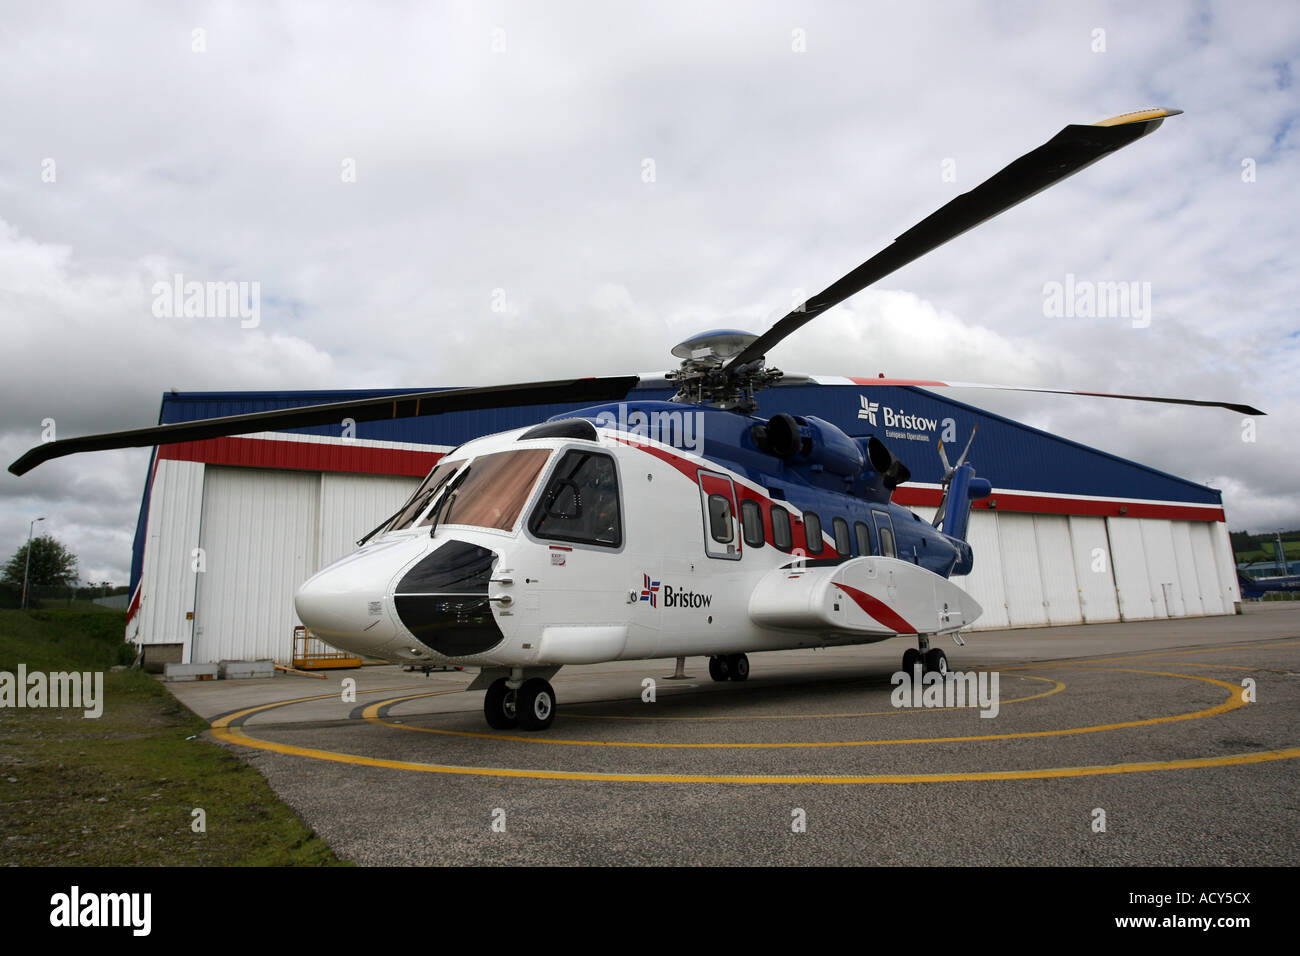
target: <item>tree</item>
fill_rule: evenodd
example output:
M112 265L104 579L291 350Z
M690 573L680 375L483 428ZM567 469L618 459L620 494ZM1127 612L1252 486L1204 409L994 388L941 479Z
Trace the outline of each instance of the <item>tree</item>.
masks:
M77 569L78 557L49 535L33 538L30 543L31 557L28 579L29 586L72 586L80 577ZM4 582L22 586L27 565L28 544L24 543L17 551L4 569L3 578Z

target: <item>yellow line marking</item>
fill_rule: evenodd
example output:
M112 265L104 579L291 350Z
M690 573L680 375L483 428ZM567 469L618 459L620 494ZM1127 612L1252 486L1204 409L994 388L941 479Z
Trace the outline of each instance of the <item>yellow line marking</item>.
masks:
M1155 651L1145 653L1116 656L1106 656L1069 661L1052 661L1004 666L1000 670L1037 669L1078 664L1112 663L1145 660L1162 657L1210 653L1248 649L1262 649L1280 647L1300 646L1300 641L1292 640L1285 640L1278 642L1269 642L1254 644L1242 644L1179 650L1172 649Z
M215 729L227 727L238 718L245 717L263 711L296 704L332 699L341 701L341 692L336 691L329 694L310 696L257 705L224 715L210 722L211 727ZM388 692L422 686L420 683L403 685L365 690L358 690L356 693L366 695Z
M857 775L798 774L794 775L747 775L655 774L543 770L447 765L391 760L278 743L248 736L241 727L229 727L231 720L264 710L336 696L322 695L247 708L213 722L213 737L250 748L347 764L453 775L602 782L780 784L861 784L962 782L1062 778L1246 765L1300 757L1300 746L1248 753L1162 761L1128 762L1117 764L1018 770L912 774ZM854 742L863 746L897 743L955 742L1071 735L1174 722L1218 715L1246 705L1240 687L1217 679L1165 672L1120 668L1094 669L1196 680L1226 688L1231 692L1223 703L1200 711L1162 717L1079 728L1011 734L907 740ZM502 737L486 734L463 734L468 736L543 742L561 742L537 737ZM686 745L691 746L756 746L763 747L852 745L850 744L796 744L722 745ZM386 701L362 711L368 721ZM449 690L394 700L461 692ZM430 730L395 724L388 724L402 730ZM1229 648L1210 648L1181 653L1200 653ZM573 742L605 746L604 742ZM1292 646L1269 644L1259 646Z
M375 758L277 743L250 737L237 728L213 730L214 737L244 746L286 754L355 765L455 775L602 782L778 784L853 784L922 783L1060 778L1241 765L1300 757L1300 747L1225 756L1093 766L1024 770L918 774L860 775L713 775L643 774L539 770L443 765Z
M1166 672L1113 668L1103 668L1111 671L1180 678L1208 683L1228 689L1231 693L1225 702L1199 711L1138 720L1065 729L1012 733L922 738L905 738L881 740L741 743L727 742L675 743L611 741L560 738L549 735L518 735L450 730L387 722L378 716L378 711L387 704L394 704L423 695L378 702L363 710L363 718L372 723L403 730L441 735L481 739L504 740L536 744L575 746L650 749L810 749L844 747L868 747L907 744L968 742L1066 736L1101 732L1216 716L1246 705L1242 697L1243 687L1212 678Z
M960 707L944 708L899 708L884 711L840 713L704 716L642 716L583 714L575 713L566 709L562 714L566 719L571 718L595 720L652 721L713 721L790 720L852 718L876 716L900 716L910 714L949 712L960 710L980 709L977 703ZM1064 690L1067 685L1062 681L1030 675L1014 675L1020 678L1045 682L1055 685L1049 689L1037 694L1000 701L999 706L1030 701L1054 695Z

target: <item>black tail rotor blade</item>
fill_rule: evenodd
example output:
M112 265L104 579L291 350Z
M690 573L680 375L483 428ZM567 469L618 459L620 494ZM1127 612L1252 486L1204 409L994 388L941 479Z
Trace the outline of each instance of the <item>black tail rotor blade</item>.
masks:
M1154 109L1119 115L1094 125L1069 125L1046 143L1019 158L975 188L957 197L900 236L888 247L788 314L731 360L726 367L729 372L763 357L778 343L833 306L930 251L1160 127L1164 118L1183 112L1175 109Z
M362 422L429 416L449 412L576 402L585 404L621 400L640 380L635 376L574 379L476 388L461 388L392 395L192 421L54 441L34 447L9 466L9 471L20 476L43 462L73 453L194 441L269 430L282 430L324 425L341 425L344 419Z

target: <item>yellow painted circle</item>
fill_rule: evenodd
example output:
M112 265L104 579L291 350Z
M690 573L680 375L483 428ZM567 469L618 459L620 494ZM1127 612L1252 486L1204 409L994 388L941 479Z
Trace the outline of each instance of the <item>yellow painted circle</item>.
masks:
M929 783L1062 778L1253 764L1300 757L1300 746L1224 756L1072 767L942 773L855 775L817 774L715 774L629 773L462 766L385 759L278 743L250 736L232 722L266 710L334 695L323 695L248 708L215 720L212 732L218 739L252 748L346 764L452 775L578 781L647 783L832 784ZM876 741L810 742L767 744L630 744L454 732L463 736L585 746L647 746L667 748L699 747L754 748L852 746L1018 739L1083 734L1203 718L1222 714L1246 705L1240 686L1206 677L1159 671L1089 667L1094 669L1187 679L1217 685L1230 691L1225 702L1198 711L1147 719L1049 731ZM367 707L367 714L387 704L410 698L400 698ZM400 729L435 732L428 728L389 724ZM421 696L461 692L449 690Z

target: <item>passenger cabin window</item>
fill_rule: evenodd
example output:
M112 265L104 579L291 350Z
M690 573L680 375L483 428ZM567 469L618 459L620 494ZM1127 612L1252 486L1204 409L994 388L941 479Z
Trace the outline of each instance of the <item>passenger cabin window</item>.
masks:
M621 546L621 524L617 478L613 460L608 455L582 450L572 450L565 454L556 467L530 519L529 529L535 537L615 548Z
M859 556L863 556L872 554L872 550L870 538L870 533L867 525L861 522L855 522L854 529Z
M848 524L844 518L833 518L833 527L836 550L841 557L850 557L852 553L852 546Z
M823 552L822 528L819 516L814 512L806 511L803 516L807 554L816 555Z
M893 530L887 527L880 527L878 530L881 542L881 552L884 556L893 557L897 557L897 551Z
M708 505L711 538L721 543L730 543L733 539L732 505L728 498L720 494L711 494L708 498Z
M783 551L790 551L792 546L792 538L789 512L784 507L773 505L771 509L771 520L773 535L773 545Z
M741 505L742 528L745 546L757 548L764 545L764 528L762 518L761 509L758 503L752 500L744 500Z

